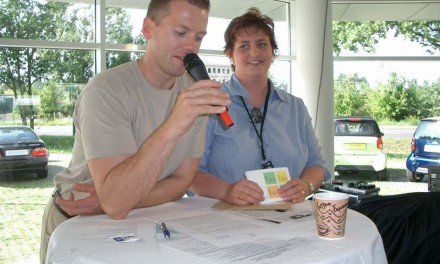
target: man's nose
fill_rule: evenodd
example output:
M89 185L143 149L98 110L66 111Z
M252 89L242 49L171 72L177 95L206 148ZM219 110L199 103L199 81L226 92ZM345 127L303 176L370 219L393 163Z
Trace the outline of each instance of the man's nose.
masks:
M198 51L199 44L196 40L194 36L192 37L190 37L186 38L183 44L183 46L187 52L188 53L196 53L197 49Z

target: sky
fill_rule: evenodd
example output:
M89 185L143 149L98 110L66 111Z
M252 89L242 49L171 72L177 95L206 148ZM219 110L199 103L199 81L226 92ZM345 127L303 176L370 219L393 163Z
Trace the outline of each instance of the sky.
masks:
M439 61L430 61L426 62L414 61L410 61L406 62L402 61L389 61L357 62L334 62L334 73L335 79L340 73L349 74L353 74L357 72L359 76L366 77L370 84L381 82L383 83L387 81L389 76L392 72L396 72L398 76L404 77L407 79L415 79L419 84L423 84L424 80L430 83L437 81L440 77L440 52L436 52L435 56L439 57ZM402 37L394 37L391 32L386 39L380 40L377 46L375 55L380 56L430 56L420 44L406 40ZM352 52L344 52L340 55L349 56L365 56L372 55L365 52L360 52L356 54Z

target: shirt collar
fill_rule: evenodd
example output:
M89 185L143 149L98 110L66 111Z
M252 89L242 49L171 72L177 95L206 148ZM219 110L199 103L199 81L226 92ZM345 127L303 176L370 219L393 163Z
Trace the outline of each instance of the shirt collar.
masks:
M236 97L241 96L244 98L248 98L249 94L242 84L240 82L234 73L231 77L229 81L224 84L225 90L226 90L230 93L231 97ZM287 93L284 91L279 89L275 89L274 86L273 82L269 79L269 83L271 91L270 100L281 100L285 102L287 102Z

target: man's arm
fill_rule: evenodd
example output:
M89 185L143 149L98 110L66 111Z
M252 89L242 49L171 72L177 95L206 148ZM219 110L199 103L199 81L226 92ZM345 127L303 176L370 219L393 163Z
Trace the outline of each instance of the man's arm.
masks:
M88 166L94 182L101 206L106 214L116 219L124 219L128 214L130 210L137 207L146 200L156 183L174 147L178 137L168 135L167 130L163 128L159 128L145 141L137 153L131 156L120 156L101 158L88 161Z
M158 181L144 204L139 205L139 207L144 207L151 206L178 199L182 197L189 187L193 178L187 175L194 175L198 165L199 159L185 159L173 174L166 178ZM104 213L100 205L96 192L95 187L93 183L83 183L85 184L75 183L72 188L76 191L88 193L91 194L83 199L75 200L73 194L69 192L67 199L63 199L61 196L57 198L57 203L61 206L64 211L73 216L78 215L92 215Z
M156 185L152 190L148 198L138 207L143 207L152 206L175 200L182 198L187 191L193 180L197 170L200 159L185 159L175 172L171 176L158 181Z
M116 219L124 219L131 209L144 205L157 182L179 138L192 127L197 117L201 115L221 113L230 102L228 94L218 90L222 84L209 80L196 82L188 88L182 90L171 113L161 125L147 138L135 155L120 156L101 158L88 161L88 166L94 182L101 206L105 213ZM178 196L175 190L182 188L174 186L169 190L161 190L169 193L174 197ZM192 175L184 175L192 180L195 170ZM185 188L189 186L181 186Z

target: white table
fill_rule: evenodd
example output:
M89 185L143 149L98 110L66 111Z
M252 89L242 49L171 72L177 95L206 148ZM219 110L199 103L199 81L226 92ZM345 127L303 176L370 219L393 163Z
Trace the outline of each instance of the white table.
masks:
M387 262L382 240L375 225L369 218L350 209L348 213L345 237L339 240L324 240L318 237L313 214L293 221L289 216L294 215L307 215L312 213L312 201L306 201L285 212L264 211L225 211L212 208L218 201L213 199L192 197L154 207L133 210L126 220L119 221L111 219L105 215L73 217L58 227L50 238L47 255L48 263L170 263L279 263L371 263L378 264ZM171 233L171 240L166 240L154 220L166 223ZM111 240L112 236L123 236L131 234L139 241L120 243ZM279 224L260 220L264 218L278 219Z

